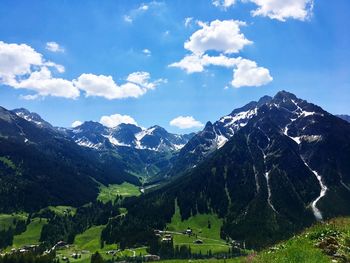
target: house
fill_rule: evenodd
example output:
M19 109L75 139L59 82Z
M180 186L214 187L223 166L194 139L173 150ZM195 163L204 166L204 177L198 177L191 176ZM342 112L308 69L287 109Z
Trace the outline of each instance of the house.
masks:
M185 233L189 235L192 235L192 229L188 227Z
M164 236L161 241L162 242L167 243L171 243L172 241L172 235L168 234L164 235Z

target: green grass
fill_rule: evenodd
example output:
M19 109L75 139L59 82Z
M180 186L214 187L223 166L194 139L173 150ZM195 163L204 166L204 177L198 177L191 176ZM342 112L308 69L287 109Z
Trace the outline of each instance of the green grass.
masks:
M97 198L100 201L106 203L110 201L114 201L117 195L124 197L137 196L141 195L139 188L136 186L126 182L124 183L119 185L115 184L110 185L107 187L103 185L100 185L100 192Z
M66 215L67 214L74 216L76 212L76 208L69 206L49 206L48 209L52 211L56 214L62 216Z
M176 210L174 215L172 218L171 223L167 225L167 230L175 232L184 232L189 226L195 234L190 236L178 233L179 234L174 233L173 235L174 245L183 245L190 246L192 251L193 252L205 254L210 250L214 253L228 252L229 248L225 241L220 238L220 230L223 222L217 215L213 214L198 214L189 218L189 219L182 221L181 222L181 218L178 206L176 206ZM203 240L203 244L194 244L193 242L198 239ZM210 222L210 229L208 226L208 222Z
M339 262L350 262L350 218L337 218L325 223L319 223L306 230L301 234L260 253L255 256L253 262L260 263L278 262L279 263L297 263L301 262L314 263L327 263L332 262L333 258L329 255L326 255L326 250L322 250L316 246L322 241L326 240L330 237L336 239L338 249L336 253L345 256L347 261L336 261Z
M83 250L88 250L92 252L94 252L100 249L101 245L100 240L101 233L104 227L103 225L99 226L94 226L90 228L81 234L77 235L75 238L74 245ZM116 245L111 245L110 248L106 248L107 250L116 248Z
M100 238L101 232L105 226L101 225L102 226L94 226L90 228L81 234L80 234L75 237L74 244L68 248L59 250L58 249L57 254L58 258L62 259L63 255L69 258L70 262L81 263L85 263L89 262L92 254L97 251L102 255L104 259L112 259L112 255L107 255L106 252L110 250L115 250L119 247L116 244L106 245L102 248L101 247ZM142 255L147 254L146 248L142 247L143 248L138 248L125 250L118 253L117 256L133 256L134 254L138 256L141 252ZM70 256L74 253L81 253L83 249L89 252L81 255L83 256L79 259L74 259Z
M246 263L251 262L241 258L227 259L214 259L214 258L212 259L193 260L186 259L182 259L166 260L157 261L157 262L162 263L201 263L241 263L242 262Z
M30 245L39 244L39 241L42 228L46 223L46 219L44 219L34 218L31 222L27 227L27 230L23 233L14 237L13 243L13 247L18 248L19 248L25 245Z
M10 227L14 227L14 223L13 225L14 220L26 220L27 218L27 214L23 213L18 213L14 214L0 214L0 231L2 230L6 230Z
M339 218L323 223L319 223L306 230L302 233L290 239L280 243L270 248L257 253L252 252L249 256L232 259L222 260L209 259L207 260L190 260L196 263L223 263L221 262L233 263L240 262L244 263L248 262L255 263L330 263L335 262L336 258L329 254L322 244L328 244L331 248L336 241L336 254L341 255L345 261L336 261L339 262L350 262L350 218ZM186 223L195 230L202 228L203 235L208 235L215 238L218 233L216 231L212 232L205 229L204 221L205 215L199 215L183 222L180 221L178 215L175 216L168 228L176 230L187 227ZM175 263L184 263L190 261L188 259L184 260L169 260L160 262ZM174 239L175 243L180 241L175 234ZM215 251L215 244L212 245L211 250ZM196 251L196 247L191 245L192 250ZM333 240L328 243L328 240ZM206 240L203 238L205 244Z

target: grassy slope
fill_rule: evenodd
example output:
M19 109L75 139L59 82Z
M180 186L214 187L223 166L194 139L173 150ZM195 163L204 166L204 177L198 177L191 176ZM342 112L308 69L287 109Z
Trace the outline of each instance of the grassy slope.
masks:
M90 228L83 233L76 236L73 246L67 249L59 250L57 254L60 259L64 256L68 257L70 260L70 262L81 263L86 263L90 262L91 254L97 251L106 259L110 259L113 257L105 253L110 250L115 250L119 247L116 244L106 245L101 249L100 239L101 231L106 226L94 226ZM118 256L122 256L125 255L129 256L133 256L135 250L135 255L143 254L147 254L145 248L137 248L132 250L126 250L119 253L118 252ZM73 259L70 254L77 253L81 253L82 250L86 250L90 252L82 255L81 259Z
M191 262L200 263L204 262L209 263L244 263L248 262L255 263L330 263L336 258L326 255L326 250L322 250L316 245L335 234L338 245L335 246L338 248L337 254L341 254L345 257L344 261L337 260L336 262L350 262L350 218L338 218L322 224L318 224L308 229L301 234L296 236L269 249L240 258L223 260L217 260L213 259L209 260L194 260ZM188 259L184 260L175 260L163 261L161 262L174 263L187 263Z
M49 209L55 213L56 214L62 216L67 214L68 213L73 216L76 212L76 208L69 206L49 206L48 209Z
M0 231L6 229L6 230L10 227L14 227L13 221L16 219L19 220L26 220L27 218L27 214L23 213L20 213L16 214L0 214Z
M175 213L170 224L167 225L167 230L177 232L182 232L189 227L193 230L194 235L190 236L181 234L173 234L174 241L174 245L190 245L192 252L197 252L197 254L200 250L202 254L206 254L209 249L214 253L227 252L229 248L224 240L220 239L220 229L222 225L222 220L218 218L216 214L198 214L182 222L180 214L178 207L176 207ZM195 244L192 242L198 239L203 240L203 244ZM211 226L212 227L208 228L208 220Z
M27 227L27 230L23 233L14 237L13 243L13 247L18 248L19 248L25 245L39 244L39 241L42 228L46 223L45 219L34 218L31 222Z
M110 185L107 187L103 185L100 185L100 192L97 198L99 200L105 203L109 201L114 201L117 195L125 197L136 196L140 195L140 191L138 187L129 183L124 183L120 185L114 184Z

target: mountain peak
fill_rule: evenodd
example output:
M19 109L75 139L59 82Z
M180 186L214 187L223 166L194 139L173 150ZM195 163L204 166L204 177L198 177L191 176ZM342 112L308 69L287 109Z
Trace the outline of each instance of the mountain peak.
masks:
M266 95L262 97L258 100L257 105L259 107L270 102L273 98L270 96Z
M281 100L286 99L290 100L292 99L294 100L298 98L292 93L288 92L284 90L281 91L279 91L274 97L274 99L283 99Z
M51 124L47 122L38 114L34 112L30 112L30 111L24 108L20 108L12 110L13 113L22 118L30 122L31 122L40 127L51 128L53 128Z

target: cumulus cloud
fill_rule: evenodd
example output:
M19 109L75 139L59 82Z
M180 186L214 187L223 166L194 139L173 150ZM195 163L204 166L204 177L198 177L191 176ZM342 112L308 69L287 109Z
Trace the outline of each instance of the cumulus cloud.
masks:
M281 21L285 21L290 18L299 20L303 21L310 17L312 13L314 2L314 0L241 0L241 2L246 3L250 2L256 4L258 8L250 12L254 16L260 16L267 17ZM238 1L234 0L213 0L212 3L217 7L223 8L225 10L233 5Z
M228 68L233 68L233 79L231 84L235 87L252 86L260 86L265 85L272 81L273 79L270 74L269 70L263 67L259 67L256 62L246 59L240 58L242 57L234 58L228 57L222 54L218 56L210 56L206 54L202 56L193 54L185 56L181 61L168 65L171 67L178 67L184 70L188 73L202 72L208 66L220 66Z
M248 0L254 3L259 7L251 12L253 16L261 16L268 17L272 19L276 19L282 21L286 21L287 18L291 18L303 21L307 19L311 14L313 9L313 5L314 1L312 0L253 0Z
M170 121L170 125L182 129L196 128L200 128L204 126L200 121L194 119L194 117L190 116L179 116Z
M121 85L116 84L111 76L89 74L83 73L76 79L72 81L61 78L54 77L52 69L60 73L64 72L64 67L53 62L45 60L42 55L26 44L8 44L0 41L0 84L7 85L16 89L27 89L36 93L22 96L23 99L34 99L47 96L52 96L75 99L80 96L80 91L84 91L86 96L100 96L109 99L117 99L131 97L136 98L144 94L149 90L154 90L160 83L166 83L166 79L159 79L152 81L149 72L135 72L130 74L127 78L127 82Z
M79 90L71 81L60 78L56 78L52 77L50 70L46 67L42 67L39 71L32 72L28 78L24 79L19 82L13 84L12 86L15 88L19 88L28 89L37 92L37 95L42 96L52 96L68 98L76 99L80 94Z
M61 47L58 43L54 42L47 42L46 45L46 49L52 52L64 52L64 48Z
M114 115L106 116L102 116L100 119L100 123L107 127L111 127L109 128L115 127L122 123L138 125L136 121L130 116L129 115L113 114Z
M272 81L273 80L268 69L262 67L258 67L256 62L250 60L244 59L240 59L237 64L237 67L234 69L233 74L232 86L238 88L246 86L260 86L265 85Z
M198 54L202 54L207 51L212 50L226 53L227 54L237 53L247 45L252 44L252 41L248 40L240 31L240 27L246 25L246 23L241 21L233 20L214 20L209 24L202 22L198 22L198 24L201 28L192 34L188 41L185 42L184 47L193 53Z
M55 69L60 73L64 72L64 67L50 61L46 61L41 54L37 52L31 47L25 44L10 44L0 41L0 84L7 85L17 89L26 89L31 90L37 93L36 96L57 96L69 98L75 98L79 96L79 90L73 86L71 82L60 78L55 78L52 76L51 69ZM35 95L30 95L33 99Z
M75 128L81 125L82 125L83 122L82 122L78 120L74 121L71 125L72 128Z
M93 96L97 96L104 97L108 99L119 99L123 98L132 97L136 98L141 96L145 94L148 90L154 89L161 83L165 82L165 80L159 79L155 81L151 82L150 79L150 74L147 72L137 72L130 74L127 78L127 82L121 85L119 85L113 80L112 76L99 75L89 74L83 74L77 79L73 81L74 85L85 92L86 97Z
M210 56L206 54L202 55L190 54L191 55L186 55L183 59L178 62L173 63L168 66L171 67L176 67L180 68L184 70L188 73L203 72L205 67L212 65L217 66L221 66L229 68L233 67L238 64L237 63L237 58L231 58L221 54L218 56Z
M223 21L215 20L209 24L201 22L198 23L202 28L193 33L188 41L185 42L184 47L192 52L179 61L170 64L169 67L176 67L185 71L189 74L204 71L207 66L219 66L233 69L233 79L231 83L234 87L253 86L259 86L264 85L272 81L272 77L271 77L268 69L257 66L256 62L238 57L230 57L229 55L233 53L237 53L252 42L245 37L240 31L240 26L246 25L244 22L232 20L227 20ZM206 51L216 51L220 55L208 55Z

